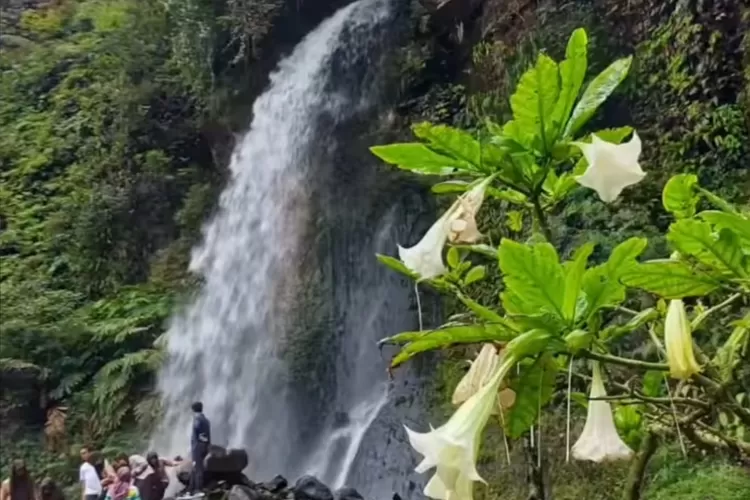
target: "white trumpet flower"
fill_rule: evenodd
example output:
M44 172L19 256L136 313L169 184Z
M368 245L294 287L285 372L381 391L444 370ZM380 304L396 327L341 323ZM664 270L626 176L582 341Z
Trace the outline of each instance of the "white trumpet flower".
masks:
M596 191L602 201L609 203L613 202L620 194L624 188L636 184L646 176L638 162L642 147L641 141L635 130L630 141L619 145L602 140L592 133L592 143L573 142L573 144L580 148L588 163L588 167L583 175L576 177L576 181L583 186L590 188Z
M453 243L476 243L482 236L477 227L476 217L483 203L487 187L493 178L489 177L479 183L457 200L460 206L460 214L457 219L451 223L451 229L449 235L449 240Z
M682 300L671 300L668 309L664 327L666 354L671 377L678 379L687 380L693 375L702 371L695 358L693 350L691 327Z
M406 427L407 434L413 448L424 457L414 471L421 473L436 467L436 473L426 486L424 492L429 497L444 500L472 500L472 481L484 481L476 470L476 461L482 432L496 404L498 388L510 369L516 362L512 356L504 360L481 389L464 402L444 425L427 433L417 433Z
M468 371L457 385L452 397L452 404L458 405L464 402L481 389L490 379L495 372L500 358L496 349L491 343L485 343L474 361L472 362Z
M487 186L493 178L489 177L475 186L469 191L457 199L453 204L433 225L416 245L408 248L398 246L400 260L412 271L418 274L421 279L430 279L448 272L443 260L443 249L448 239L452 242L471 243L477 241L481 236L476 226L475 216L482 204Z
M461 215L457 202L447 210L430 228L420 241L414 246L407 248L398 246L399 258L410 270L418 274L421 279L429 279L443 274L447 271L443 259L443 249L449 236L451 224Z
M587 460L597 462L617 460L630 458L634 452L619 437L614 421L610 404L606 401L593 399L603 397L607 395L602 379L598 363L594 363L587 417L582 434L572 448L573 457L579 460Z

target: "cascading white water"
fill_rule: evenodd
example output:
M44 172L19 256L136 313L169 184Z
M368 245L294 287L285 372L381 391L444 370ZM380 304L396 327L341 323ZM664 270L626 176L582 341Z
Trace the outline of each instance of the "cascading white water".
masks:
M386 251L395 244L395 221L383 220L366 230L371 234L360 237L348 266L343 263L331 298L337 339L328 364L335 366L322 409L317 412L345 416L338 419L325 415L304 415L294 400L306 387L290 389L294 384L287 353L291 331L299 327L295 316L302 291L300 263L306 258L316 211L315 191L322 162L329 161L335 143L330 131L369 105L365 83L344 73L345 88L335 85L343 72L367 66L377 29L390 22L389 0L361 0L338 11L305 38L271 76L269 89L255 101L250 131L240 141L231 160L231 179L220 199L218 213L206 227L203 244L194 251L190 269L204 277L202 289L192 304L173 318L168 333L168 360L158 379L166 413L151 446L165 454L185 454L188 448L192 401L201 400L212 425L213 443L247 449L250 459L249 473L257 480L279 473L293 477L309 471L336 488L345 482L365 434L387 400L385 366L376 349L375 339L409 327L408 287L376 266L373 253ZM322 420L307 433L304 419Z

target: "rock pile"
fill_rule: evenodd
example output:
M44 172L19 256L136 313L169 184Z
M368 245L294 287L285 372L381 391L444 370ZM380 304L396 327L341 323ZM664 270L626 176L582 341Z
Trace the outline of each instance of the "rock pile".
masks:
M227 450L218 446L213 446L205 460L204 483L204 491L210 499L239 500L365 500L355 489L346 487L333 491L315 477L308 475L299 478L294 485L290 486L286 478L278 475L269 481L261 483L254 483L242 472L248 465L247 453L243 450L235 449ZM188 485L191 466L187 460L178 468L177 477L183 485Z

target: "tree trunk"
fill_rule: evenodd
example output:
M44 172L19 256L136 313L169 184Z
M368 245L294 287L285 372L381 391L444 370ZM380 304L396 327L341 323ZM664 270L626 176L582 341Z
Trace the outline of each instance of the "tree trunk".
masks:
M632 462L630 468L623 496L623 500L640 500L644 478L648 463L658 447L658 440L655 433L649 431L644 438L638 453Z

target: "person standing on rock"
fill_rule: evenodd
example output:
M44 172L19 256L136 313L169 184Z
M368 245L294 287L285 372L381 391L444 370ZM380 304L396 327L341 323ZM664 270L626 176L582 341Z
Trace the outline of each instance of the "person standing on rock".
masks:
M194 402L191 407L194 414L193 426L191 436L191 456L193 465L188 491L192 496L200 492L203 486L204 460L208 453L211 442L210 423L203 413L203 404L200 402Z

